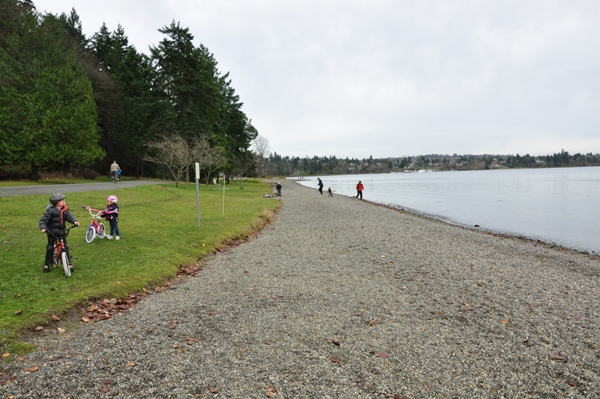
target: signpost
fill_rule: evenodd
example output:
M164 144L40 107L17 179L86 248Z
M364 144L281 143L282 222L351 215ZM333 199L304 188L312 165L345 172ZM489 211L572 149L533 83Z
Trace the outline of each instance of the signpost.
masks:
M197 212L197 224L199 228L200 226L200 212L199 191L199 183L200 173L199 164L197 161L195 164L195 170L196 188L196 192Z

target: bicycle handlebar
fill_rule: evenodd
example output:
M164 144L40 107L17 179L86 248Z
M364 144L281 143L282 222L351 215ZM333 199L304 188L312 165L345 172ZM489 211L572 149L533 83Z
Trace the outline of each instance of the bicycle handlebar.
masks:
M65 229L65 233L64 236L59 235L55 234L51 231L50 230L46 230L46 234L52 234L55 238L66 237L67 237L71 229L73 228L80 227L77 225L73 225Z
M98 210L91 208L88 209L88 210L91 216L97 218L101 218L100 213L104 211L102 210ZM87 209L87 207L86 206L82 206L83 209ZM92 213L95 212L96 212L96 214Z

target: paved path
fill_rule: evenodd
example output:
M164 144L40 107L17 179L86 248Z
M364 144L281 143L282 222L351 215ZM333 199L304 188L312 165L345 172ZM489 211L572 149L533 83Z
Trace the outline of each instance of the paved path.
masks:
M0 187L0 197L45 194L52 194L58 192L66 193L71 192L96 191L99 190L113 190L121 188L130 188L144 185L157 184L164 184L164 181L154 180L136 180L132 181L126 181L115 183L110 182L100 183L70 184L40 185L14 186Z

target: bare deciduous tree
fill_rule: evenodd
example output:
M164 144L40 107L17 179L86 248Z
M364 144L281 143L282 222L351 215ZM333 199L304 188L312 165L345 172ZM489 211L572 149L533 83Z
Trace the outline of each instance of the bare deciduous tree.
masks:
M264 177L264 170L265 158L269 157L270 153L270 147L268 139L264 136L258 135L253 142L253 146L256 159L257 172L260 177Z
M165 137L159 141L152 141L145 144L147 151L143 160L165 166L170 171L174 178L177 186L182 176L186 171L191 162L190 155L190 148L187 142L181 136L175 135Z

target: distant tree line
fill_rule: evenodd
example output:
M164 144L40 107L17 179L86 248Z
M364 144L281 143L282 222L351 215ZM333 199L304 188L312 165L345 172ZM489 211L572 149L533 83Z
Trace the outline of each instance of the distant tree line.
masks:
M106 174L113 160L117 160L126 175L144 176L173 175L162 161L156 162L158 155L164 153L160 148L181 140L186 144L177 148L189 150L182 173L178 176L189 179L189 166L195 161L202 161L204 174L211 174L218 170L230 174L242 171L253 157L250 147L258 133L242 109L242 103L231 84L228 73L222 74L217 67L217 61L204 45L194 45L194 37L188 29L175 22L158 30L165 36L158 44L150 47L150 55L138 52L129 42L122 25L111 31L103 23L98 32L87 38L83 33L80 19L74 8L68 15L39 14L31 0L0 0L0 178L39 177L41 172L57 172L83 175Z
M262 158L262 175L269 176L283 175L290 176L342 174L356 174L402 172L407 171L432 170L440 171L449 170L474 170L504 168L537 168L579 166L600 166L600 154L580 154L570 155L566 150L552 155L540 156L523 155L460 155L456 154L450 155L433 154L410 157L366 158L362 159L352 158L339 158L335 156L292 157L279 155L275 152Z

